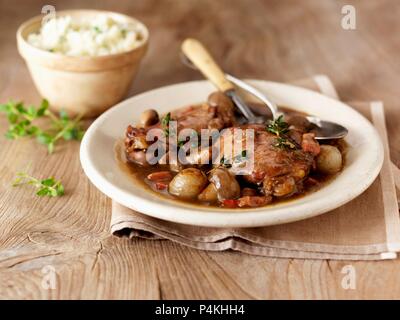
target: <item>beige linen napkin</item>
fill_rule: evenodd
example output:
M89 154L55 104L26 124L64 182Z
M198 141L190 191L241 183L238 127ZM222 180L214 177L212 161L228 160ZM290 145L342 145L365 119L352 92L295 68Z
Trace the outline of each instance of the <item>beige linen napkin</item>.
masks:
M384 143L385 157L383 168L378 178L363 194L340 208L310 219L282 225L256 228L213 228L192 226L165 221L145 215L122 206L114 201L112 205L111 230L114 235L132 238L137 237L156 240L167 239L193 248L216 251L221 251L230 249L256 255L275 257L321 259L354 260L370 260L393 259L397 256L396 252L400 251L400 221L393 174L392 170L399 169L390 163L383 107L381 102L350 104L367 117L374 124ZM331 81L325 76L319 75L304 80L296 81L294 84L318 91L338 100L338 96Z

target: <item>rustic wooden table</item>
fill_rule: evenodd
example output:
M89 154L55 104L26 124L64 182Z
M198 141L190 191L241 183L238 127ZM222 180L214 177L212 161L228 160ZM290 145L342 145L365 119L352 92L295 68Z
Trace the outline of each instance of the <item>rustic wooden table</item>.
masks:
M79 143L67 143L61 146L54 155L48 156L45 149L31 140L10 141L0 137L0 299L49 299L161 299L302 298L308 299L367 298L400 298L400 261L366 262L352 262L357 274L356 290L344 290L341 285L342 269L348 262L264 258L229 252L217 253L193 250L167 241L152 241L119 239L109 235L110 201L89 183L80 166L78 153ZM198 74L182 66L178 59L179 44L187 36L198 37L209 47L226 70L241 77L288 81L324 72L332 78L344 100L383 100L386 106L392 161L400 165L399 89L400 79L399 41L400 21L400 0L351 1L357 11L357 29L349 32L341 28L341 7L348 1L242 0L198 0L79 1L51 1L57 10L84 7L119 11L137 17L149 26L151 35L150 48L130 95L167 84L200 78ZM15 34L18 25L31 16L39 14L46 1L33 0L16 3L10 0L0 0L0 102L13 98L36 104L40 100L26 68L16 49ZM39 198L26 188L12 189L10 184L16 172L29 164L32 175L61 177L66 187L66 196L53 199ZM52 266L56 272L56 287L53 291L42 287L44 266ZM0 116L0 128L3 133L7 127L5 119Z

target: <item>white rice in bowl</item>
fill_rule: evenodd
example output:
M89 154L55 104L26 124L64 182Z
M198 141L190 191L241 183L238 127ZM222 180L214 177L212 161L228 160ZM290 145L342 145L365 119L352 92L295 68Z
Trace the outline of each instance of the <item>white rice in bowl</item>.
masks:
M76 19L70 16L63 16L54 18L43 24L39 32L28 35L27 41L32 45L38 48L52 52L70 56L101 56L125 52L133 49L141 44L143 40L143 27L138 23L125 23L118 21L107 15L100 14L90 19Z

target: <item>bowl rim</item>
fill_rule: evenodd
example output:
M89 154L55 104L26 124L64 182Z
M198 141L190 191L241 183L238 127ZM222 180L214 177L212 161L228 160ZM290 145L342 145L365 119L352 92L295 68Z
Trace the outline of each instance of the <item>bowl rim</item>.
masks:
M18 28L16 34L19 53L26 60L30 60L34 56L44 61L48 61L49 59L56 62L67 61L73 64L98 63L100 66L103 62L112 60L119 61L119 58L124 58L142 50L144 54L148 45L150 34L146 25L141 21L135 18L125 14L113 11L106 10L86 9L72 9L70 10L64 10L56 11L57 16L61 16L81 14L104 14L119 17L135 23L139 24L142 29L143 35L143 40L139 45L130 50L117 53L99 56L71 56L63 54L51 52L42 49L34 46L27 41L26 37L23 36L24 31L31 25L39 22L43 17L43 15L37 15L23 22ZM129 64L124 62L124 59L118 64Z

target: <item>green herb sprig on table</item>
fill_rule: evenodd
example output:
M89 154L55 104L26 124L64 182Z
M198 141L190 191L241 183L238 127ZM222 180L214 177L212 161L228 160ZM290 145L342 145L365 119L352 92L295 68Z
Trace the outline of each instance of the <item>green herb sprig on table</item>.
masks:
M56 180L52 177L46 179L40 180L31 176L26 173L22 172L17 172L17 176L12 185L15 187L23 185L31 185L37 189L36 195L41 196L46 196L55 197L64 195L64 188L61 181Z
M292 142L290 140L286 135L289 131L289 125L288 123L284 121L283 115L280 115L276 120L270 121L267 123L266 130L271 133L276 135L277 136L276 143L273 145L276 147L283 148L296 149L296 145Z
M48 152L52 153L54 150L56 142L61 139L66 140L79 140L83 137L84 131L81 126L80 120L79 116L74 119L71 119L66 112L60 112L58 116L48 109L49 105L47 100L43 99L39 107L31 106L27 107L21 102L16 103L12 101L5 104L0 104L0 112L6 113L9 124L9 127L5 135L9 139L15 139L28 136L35 137L37 141L47 146ZM33 122L41 118L50 120L50 127L43 129Z

